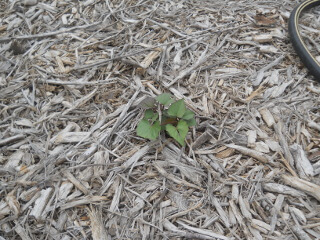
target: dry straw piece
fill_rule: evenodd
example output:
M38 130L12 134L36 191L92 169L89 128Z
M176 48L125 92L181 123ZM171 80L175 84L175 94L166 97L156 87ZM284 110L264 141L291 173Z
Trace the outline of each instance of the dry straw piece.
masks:
M20 1L0 1L0 240L52 239L57 240L100 239L249 239L320 239L320 110L320 87L302 66L287 38L287 21L295 1L209 0L198 1L168 0L155 1L145 0L112 1L22 0ZM144 114L138 103L147 97L153 97L167 91L183 101L196 115L197 125L189 130L184 148L164 134L155 141L144 140L136 135L136 126ZM312 11L304 14L301 20L302 34L307 38L307 44L316 49L320 22Z

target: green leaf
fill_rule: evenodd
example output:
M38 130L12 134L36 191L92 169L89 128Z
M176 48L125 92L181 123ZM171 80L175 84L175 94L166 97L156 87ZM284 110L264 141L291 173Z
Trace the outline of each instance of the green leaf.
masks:
M152 119L155 113L154 114L153 110L149 109L148 108L145 112L143 119L147 120Z
M195 117L193 116L195 115L192 111L191 112L188 108L182 117L182 119L186 120L190 120Z
M153 124L150 124L148 120L143 119L138 123L137 128L137 135L144 138L152 140L156 140L159 135L161 128L160 123L161 122L157 121Z
M188 132L188 125L185 120L180 120L177 125L177 127L175 127L171 124L167 124L166 126L166 130L170 136L176 140L180 145L184 146L185 144L184 140Z
M154 113L154 114L151 120L154 122L155 121L159 119L159 114L158 113Z
M166 106L167 105L169 105L174 102L173 96L171 94L167 93L162 93L164 94L159 95L155 98L158 102Z
M164 117L170 117L168 113L168 112L167 108L166 110L163 110L162 113L162 117L166 116Z
M159 115L158 113L153 111L154 110L149 109L148 108L145 112L143 119L147 120L151 120L151 122L153 122L158 119Z
M147 109L155 107L156 100L154 98L150 97L147 97L139 103L139 107L144 108L142 109Z
M184 115L186 111L187 110L183 99L181 99L177 101L173 103L172 103L168 110L168 115L175 117L182 118L183 114Z
M191 126L195 126L196 125L196 121L193 117L192 119L186 121L188 126L191 127Z

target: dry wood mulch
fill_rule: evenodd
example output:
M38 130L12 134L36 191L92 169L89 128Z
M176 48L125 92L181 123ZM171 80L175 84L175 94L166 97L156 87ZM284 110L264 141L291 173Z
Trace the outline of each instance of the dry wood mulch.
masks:
M320 84L314 81L295 54L287 35L287 21L295 3L289 0L277 1L222 1L143 0L113 1L88 0L82 1L58 0L1 0L0 6L0 240L20 239L24 240L45 239L65 240L78 239L264 239L299 240L320 239ZM163 92L170 92L178 99L184 99L188 107L196 113L197 126L192 129L187 137L187 146L183 148L165 135L153 142L137 137L135 128L143 113L138 104L147 96L155 96ZM309 44L320 49L315 41L320 34L319 9L304 15L301 29Z

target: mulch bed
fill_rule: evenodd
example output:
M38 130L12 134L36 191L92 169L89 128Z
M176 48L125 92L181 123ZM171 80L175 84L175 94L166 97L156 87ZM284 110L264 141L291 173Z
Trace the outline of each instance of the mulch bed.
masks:
M0 2L0 106L0 240L59 239L63 240L80 239L109 240L114 239L299 239L320 239L320 86L306 70L294 52L287 35L287 21L295 3L291 1L200 1L164 0L156 1L140 0L124 1L15 0ZM138 104L147 97L154 97L165 92L171 93L178 99L183 99L196 116L197 125L191 129L186 139L186 146L182 147L167 135L161 134L158 140L151 141L138 137L135 128L144 113ZM303 15L301 28L309 47L315 44L320 28L319 17L312 11Z

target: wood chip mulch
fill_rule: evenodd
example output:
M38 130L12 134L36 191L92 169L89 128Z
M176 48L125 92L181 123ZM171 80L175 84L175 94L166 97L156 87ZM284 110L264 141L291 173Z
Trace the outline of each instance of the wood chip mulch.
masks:
M292 1L210 0L199 1L165 0L156 1L144 0L112 1L88 0L82 1L58 0L9 0L0 3L0 240L71 240L86 239L101 240L124 239L242 239L299 240L320 239L320 84L309 74L296 55L289 41L287 29L288 18L296 3ZM190 130L183 149L173 140L163 134L154 142L136 136L135 128L144 113L138 104L148 96L153 97L167 91L179 99L184 99L188 108L195 112L197 125ZM304 15L300 27L308 45L318 48L320 25L319 10L314 9Z

